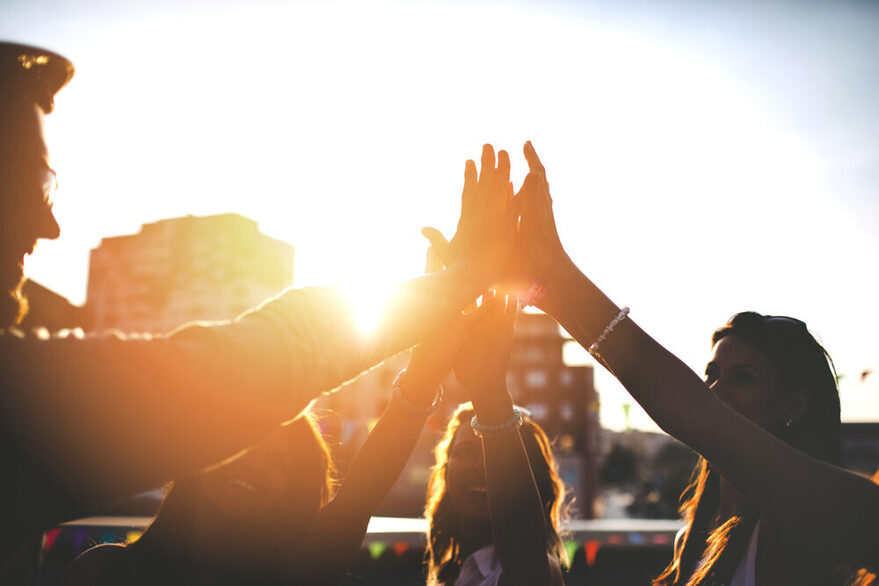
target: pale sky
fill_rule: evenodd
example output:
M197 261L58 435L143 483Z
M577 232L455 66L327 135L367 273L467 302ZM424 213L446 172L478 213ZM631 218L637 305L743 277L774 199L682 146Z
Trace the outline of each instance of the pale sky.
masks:
M484 141L511 152L517 186L526 172L520 145L530 138L547 166L561 238L575 262L646 330L700 373L710 352L710 333L734 313L745 309L800 317L819 335L841 371L844 420L879 420L879 373L861 382L859 373L879 367L879 310L873 304L879 290L879 196L879 112L876 108L879 4L864 2L405 2L141 1L5 0L0 6L0 38L45 46L72 58L78 70L71 84L60 93L49 121L50 146L61 187L55 205L63 237L41 245L25 269L29 276L79 303L84 302L88 252L102 237L136 232L144 222L188 214L238 212L258 221L263 231L297 246L296 284L397 280L419 274L424 263L423 225L436 225L450 237L455 225L465 158L477 158ZM597 367L603 424L619 429L625 392ZM632 424L650 428L649 417L635 409Z

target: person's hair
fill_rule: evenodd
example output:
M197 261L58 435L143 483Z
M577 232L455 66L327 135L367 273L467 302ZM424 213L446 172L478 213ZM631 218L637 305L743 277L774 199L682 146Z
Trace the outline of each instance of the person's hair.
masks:
M458 518L450 500L447 496L447 470L451 447L458 429L463 425L468 425L474 413L472 406L468 403L460 406L451 417L444 434L435 449L435 462L429 479L425 516L429 524L426 553L427 565L427 584L452 581L460 569L462 562ZM549 554L557 558L563 566L567 565L567 555L562 542L560 525L565 513L565 486L558 474L556 462L552 454L550 441L541 427L525 416L521 434L545 513L547 536L546 549Z
M840 407L836 373L831 358L801 321L786 317L762 315L754 312L743 312L733 316L727 324L715 331L712 337L712 345L729 336L747 343L762 352L772 365L778 377L780 393L787 394L806 391L806 411L786 431L768 430L794 447L816 458L838 465L842 464L842 449L840 433ZM672 561L654 581L654 585L674 586L729 583L746 549L761 512L746 503L730 518L714 529L710 528L717 515L720 495L720 476L704 458L700 458L689 485L682 494L680 511L685 522L681 537L676 541Z
M308 485L320 493L319 502L320 509L329 502L335 487L335 470L330 450L320 431L315 417L307 411L273 433L283 435L283 449L290 453L295 453L298 464L295 480L298 486ZM172 554L175 543L167 543L166 535L188 535L187 525L195 522L198 508L203 507L206 501L201 494L197 474L169 484L161 506L152 524L140 539L131 546L141 556L150 551L161 555ZM277 505L279 514L276 518L280 524L288 499L282 497ZM261 444L257 444L233 458L246 458L249 451L261 449ZM304 530L312 519L299 519L297 524ZM263 531L267 541L278 538L270 531ZM293 536L283 536L288 544ZM234 532L240 529L229 527L229 531Z

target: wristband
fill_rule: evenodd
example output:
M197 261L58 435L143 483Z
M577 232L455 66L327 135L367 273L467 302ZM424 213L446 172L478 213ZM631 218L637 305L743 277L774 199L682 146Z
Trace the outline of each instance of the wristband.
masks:
M507 420L497 424L492 425L479 423L476 414L471 418L470 425L473 432L477 437L482 438L486 435L494 435L517 429L523 425L524 421L524 411L518 407L513 406L513 416Z
M600 358L599 348L601 343L604 342L608 335L613 332L615 327L627 317L631 309L627 306L622 308L622 309L614 319L607 326L602 333L588 349L588 353L597 359Z

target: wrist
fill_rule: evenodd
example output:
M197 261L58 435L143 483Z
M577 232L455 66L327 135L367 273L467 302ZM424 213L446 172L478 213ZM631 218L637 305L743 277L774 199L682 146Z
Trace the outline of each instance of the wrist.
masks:
M455 263L455 267L460 271L468 296L477 297L485 291L488 287L492 285L498 272L497 264L480 257L467 257L459 260Z
M443 397L443 390L441 385L436 384L429 387L419 388L417 393L413 393L405 377L406 369L402 369L397 375L392 385L392 402L396 403L404 407L406 411L427 416L434 412L441 402Z
M535 305L546 313L556 317L558 312L562 310L565 305L565 300L570 300L583 287L579 286L582 280L587 279L566 254L555 262L548 265L538 275L542 294Z
M511 395L504 384L492 391L488 391L482 388L480 393L471 393L471 401L480 422L490 425L497 424L508 420L513 414L513 401Z

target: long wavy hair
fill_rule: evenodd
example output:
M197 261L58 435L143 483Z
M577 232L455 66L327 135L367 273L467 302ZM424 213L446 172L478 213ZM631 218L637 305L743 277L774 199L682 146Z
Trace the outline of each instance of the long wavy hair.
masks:
M435 448L435 461L429 481L425 516L429 523L427 551L427 584L432 585L453 581L459 572L462 562L458 518L447 493L446 477L451 446L457 431L463 425L468 425L475 412L470 403L459 406L448 423L444 435ZM551 451L551 442L540 426L527 417L520 431L545 513L547 534L546 549L549 554L557 558L564 568L567 564L567 555L563 545L560 528L561 522L565 515L565 486L558 474L557 465Z
M778 374L780 391L784 396L804 389L808 394L806 411L786 430L767 430L796 448L816 458L838 465L842 465L842 449L840 433L840 407L836 373L831 358L802 322L793 318L763 315L753 312L744 312L735 315L712 335L712 346L724 338L730 336L747 343L764 353ZM688 486L682 494L680 511L686 525L675 544L673 560L654 581L655 586L690 586L729 583L747 548L761 512L751 505L743 504L735 514L715 528L710 529L717 519L721 480L720 475L704 458L700 458Z

